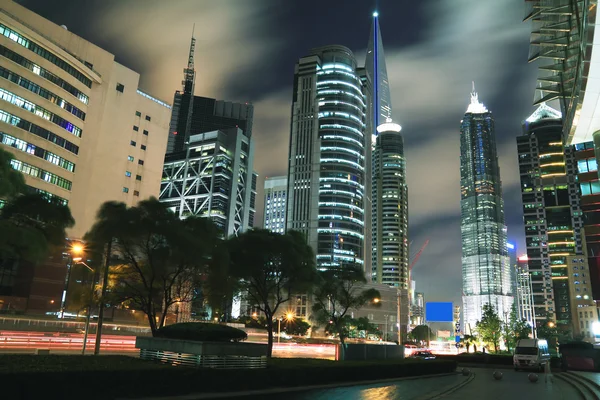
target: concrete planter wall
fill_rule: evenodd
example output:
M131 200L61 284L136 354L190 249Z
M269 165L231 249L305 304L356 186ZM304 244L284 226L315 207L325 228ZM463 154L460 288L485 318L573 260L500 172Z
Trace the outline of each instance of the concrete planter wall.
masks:
M348 361L353 360L363 360L394 359L400 359L404 358L404 346L398 345L374 344L347 344L345 351L344 359ZM340 349L335 354L337 355L341 354Z
M168 363L174 365L178 365L194 367L225 368L262 368L266 367L267 344L222 342L205 342L149 337L136 337L136 348L140 348L140 358Z

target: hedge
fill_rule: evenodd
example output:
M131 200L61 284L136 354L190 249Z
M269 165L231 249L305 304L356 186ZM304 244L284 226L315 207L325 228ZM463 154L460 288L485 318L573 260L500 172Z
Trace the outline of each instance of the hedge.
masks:
M156 332L155 337L184 340L199 341L224 342L238 341L247 339L247 334L242 330L225 325L196 322L191 322L187 323L179 323L165 326Z
M34 399L51 398L72 399L105 399L166 396L199 393L243 391L279 387L292 387L405 377L454 372L457 362L440 360L410 360L366 362L339 362L320 360L273 360L266 369L235 370L198 369L165 366L121 356L84 357L62 356L72 360L64 361L58 371L51 367L57 356L53 360L37 362L47 356L22 356L0 356L0 364L11 363L27 365L34 363L47 366L47 372L41 366L29 371L22 367L13 372L0 369L0 377L3 398ZM81 366L94 358L100 360L95 367L82 368ZM111 369L111 365L121 366L117 369Z

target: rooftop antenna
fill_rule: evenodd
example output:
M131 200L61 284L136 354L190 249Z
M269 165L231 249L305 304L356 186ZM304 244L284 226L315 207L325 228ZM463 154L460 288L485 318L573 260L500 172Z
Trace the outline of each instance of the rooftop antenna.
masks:
M182 82L184 94L185 93L193 94L194 90L195 76L194 62L195 44L195 39L194 35L195 27L194 23L193 27L191 40L189 53L188 60L187 68L184 68L184 79Z

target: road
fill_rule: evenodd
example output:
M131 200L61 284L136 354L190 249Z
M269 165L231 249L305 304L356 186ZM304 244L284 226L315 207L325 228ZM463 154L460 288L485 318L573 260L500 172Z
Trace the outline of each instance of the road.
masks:
M49 349L52 354L80 354L83 343L83 334L73 333L55 332L13 331L1 330L0 335L0 353L33 353L37 349ZM273 352L274 357L283 358L306 358L335 359L335 345L318 344L274 343ZM135 347L135 336L125 335L116 335L102 334L101 353L106 354L119 354L136 355L140 352ZM96 336L90 334L86 345L88 353L93 351ZM248 340L252 343L257 341Z
M294 392L290 393L264 394L250 396L228 397L233 399L258 400L272 400L284 398L287 400L406 400L410 399L423 400L430 398L437 392L444 392L468 379L458 374L447 376L397 381L390 383L342 387ZM474 375L473 380L452 393L446 394L439 398L446 400L482 399L489 400L524 399L569 400L579 399L577 392L569 385L555 378L545 381L543 374L539 375L540 379L536 384L528 381L528 372L516 372L505 369L501 370L503 377L500 381L493 378L494 369L472 368Z

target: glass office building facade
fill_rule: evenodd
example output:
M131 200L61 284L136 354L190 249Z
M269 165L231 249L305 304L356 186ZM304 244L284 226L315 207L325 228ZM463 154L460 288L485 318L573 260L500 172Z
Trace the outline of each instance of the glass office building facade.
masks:
M464 325L468 332L473 329L481 318L483 304L491 304L501 317L510 311L513 303L510 261L508 256L506 227L504 217L504 208L494 129L494 121L492 115L483 104L479 103L477 92L473 91L471 95L471 102L461 124L460 148L461 180L461 223L463 299Z
M312 50L310 54L297 62L294 86L289 161L287 217L286 228L304 232L310 245L316 252L318 268L341 268L348 264L364 264L365 228L365 181L368 172L366 151L370 151L370 133L367 128L369 95L358 72L354 56L348 48L341 46L327 46Z

